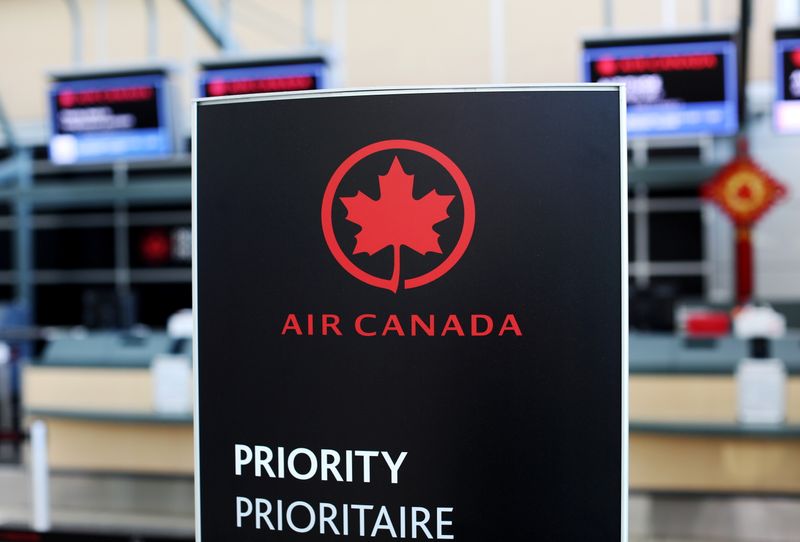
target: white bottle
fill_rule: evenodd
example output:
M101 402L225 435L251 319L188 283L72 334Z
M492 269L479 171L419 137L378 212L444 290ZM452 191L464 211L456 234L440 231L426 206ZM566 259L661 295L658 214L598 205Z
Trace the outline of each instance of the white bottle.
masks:
M151 363L151 374L153 385L153 402L154 409L157 413L171 415L188 415L192 413L193 396L192 362L188 355L178 353L180 348L175 348L173 351L156 355ZM192 314L190 310L183 310L171 316L167 325L167 332L171 345L175 346L180 341L190 340L192 335Z
M737 337L750 341L751 356L740 361L736 371L737 395L737 417L741 424L782 424L786 418L786 400L787 370L782 360L769 356L770 340L779 338L785 334L786 326L785 318L770 307L749 305L743 308L734 320L734 329Z

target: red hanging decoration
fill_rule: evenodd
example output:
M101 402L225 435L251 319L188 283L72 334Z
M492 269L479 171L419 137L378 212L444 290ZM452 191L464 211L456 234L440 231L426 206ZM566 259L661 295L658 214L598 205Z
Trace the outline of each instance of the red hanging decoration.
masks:
M754 267L752 241L752 230L756 222L777 202L787 194L787 188L759 166L749 155L746 142L743 138L738 145L737 156L725 166L708 182L701 189L702 196L718 205L732 220L736 228L735 250L736 256L737 302L741 304L748 302L752 297L754 280L753 271Z

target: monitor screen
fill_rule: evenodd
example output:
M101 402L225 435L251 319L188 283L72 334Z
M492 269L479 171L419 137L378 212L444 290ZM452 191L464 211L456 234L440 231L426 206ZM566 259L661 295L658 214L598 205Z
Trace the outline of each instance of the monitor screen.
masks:
M776 75L776 97L773 109L773 118L776 131L785 134L800 134L800 28L796 29L786 29L776 31L775 49L776 57L775 71Z
M204 97L212 97L247 94L309 90L325 88L326 63L322 57L310 57L308 58L288 58L215 62L202 65L199 76L199 96Z
M50 91L51 133L49 145L50 159L57 164L67 164L107 162L126 160L166 158L174 152L175 145L168 108L167 87L167 74L162 71L140 72L54 76Z
M738 128L738 99L736 47L730 34L688 36L665 36L638 38L607 38L584 41L583 61L584 79L588 82L606 82L625 83L627 90L627 127L630 138L663 136L734 135Z

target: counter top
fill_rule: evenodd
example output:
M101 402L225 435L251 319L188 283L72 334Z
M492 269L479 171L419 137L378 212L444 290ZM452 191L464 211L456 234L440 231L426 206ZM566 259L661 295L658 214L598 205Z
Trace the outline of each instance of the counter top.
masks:
M690 339L670 333L650 333L632 332L629 336L629 366L631 374L733 374L739 361L748 356L748 345L746 341L730 336L713 339ZM772 355L784 361L790 374L800 374L800 334L793 332L781 339L772 341Z
M714 436L766 438L779 438L800 439L800 424L766 425L746 425L738 423L710 422L656 421L646 421L630 420L628 430L632 433L648 433L678 435Z
M171 414L151 412L125 412L103 411L75 410L47 409L27 409L26 414L30 417L72 419L89 421L123 423L174 424L191 424L193 419L192 414Z

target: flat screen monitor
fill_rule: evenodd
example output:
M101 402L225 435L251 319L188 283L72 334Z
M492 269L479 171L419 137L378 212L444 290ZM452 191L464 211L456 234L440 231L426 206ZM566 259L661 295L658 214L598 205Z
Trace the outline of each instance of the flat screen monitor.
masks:
M311 56L309 57L283 57L279 58L228 60L208 62L201 64L199 79L199 97L211 97L291 91L312 90L325 88L327 71L325 58L321 56Z
M773 115L774 125L777 132L787 134L800 134L800 28L793 29L780 29L776 31L775 47L776 61L775 67L776 81L776 97L773 109Z
M57 164L72 164L167 158L175 151L174 135L168 104L168 75L166 71L158 69L140 71L68 74L54 75L50 89L51 131L49 150L51 161Z
M656 137L713 136L727 136L735 134L738 128L737 53L732 34L716 34L654 36L631 38L611 37L585 40L583 54L583 75L586 82L608 82L625 83L627 90L627 129L630 138Z

